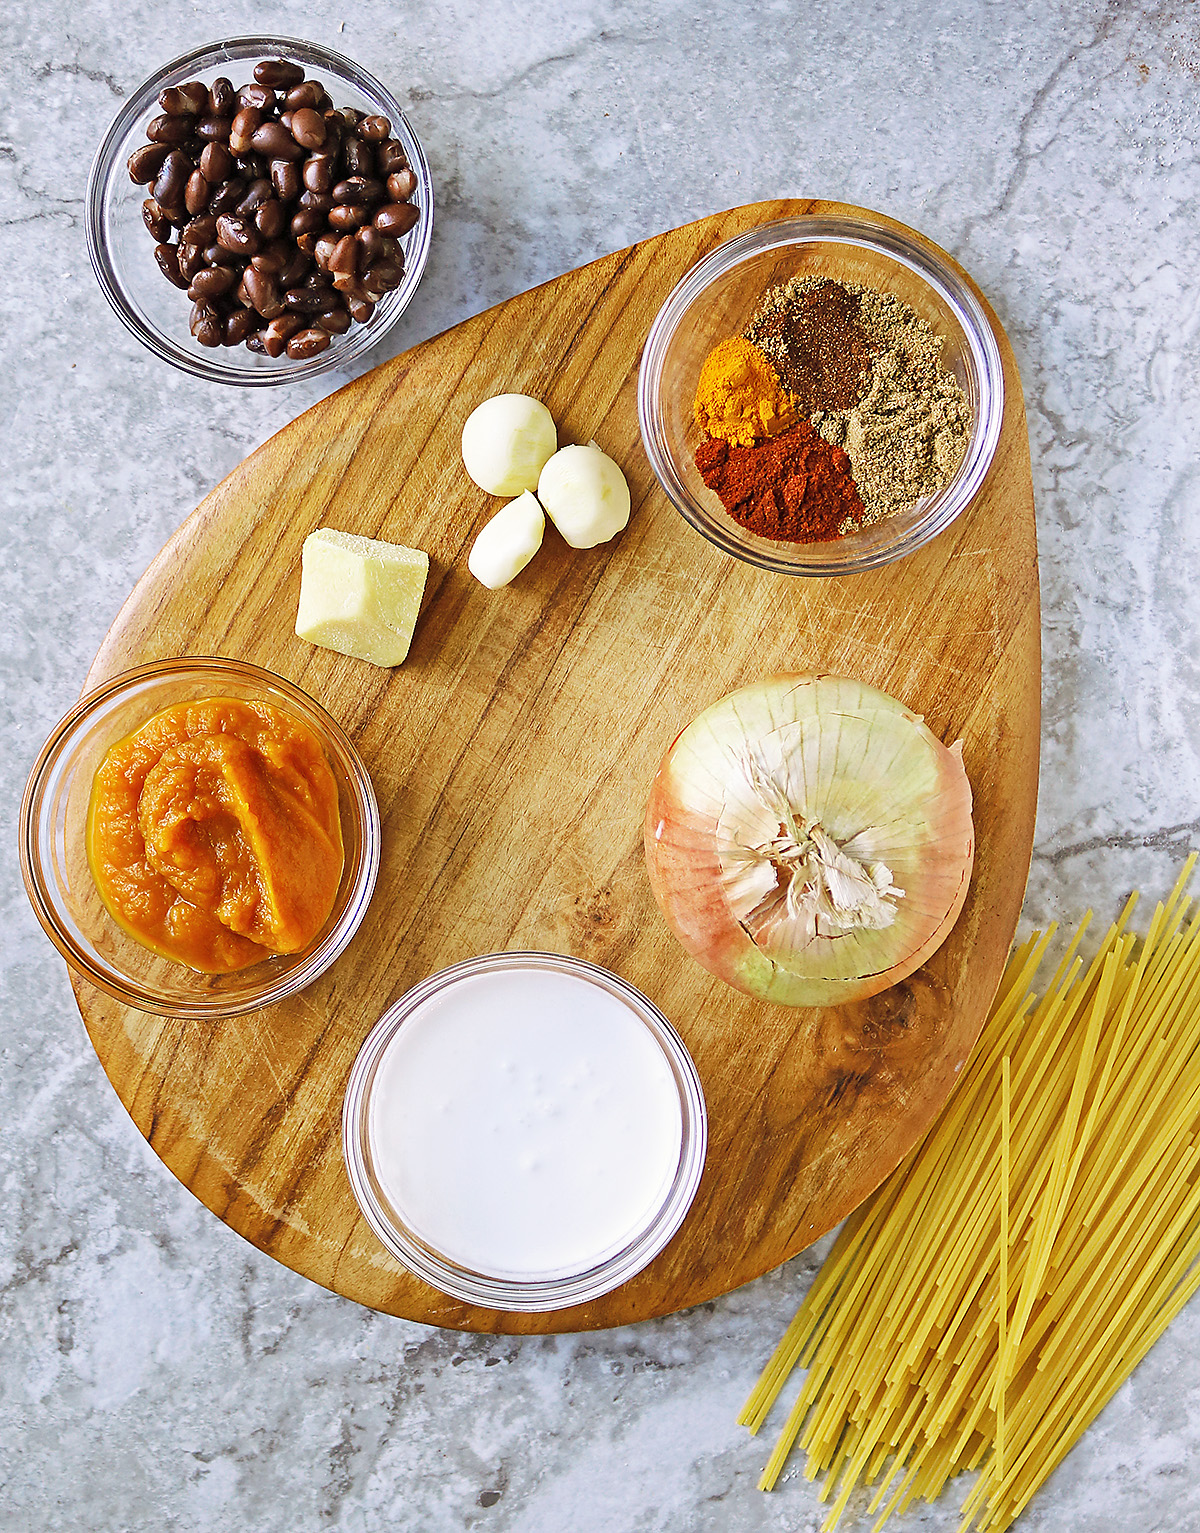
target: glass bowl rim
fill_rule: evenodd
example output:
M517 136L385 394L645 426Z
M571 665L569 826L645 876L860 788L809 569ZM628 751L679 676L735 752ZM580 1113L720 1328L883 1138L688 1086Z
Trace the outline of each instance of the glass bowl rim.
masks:
M195 378L240 387L271 387L320 375L355 360L381 342L410 305L428 262L434 221L434 194L429 164L420 141L398 101L380 81L348 57L321 44L287 36L245 35L205 43L167 62L129 92L106 128L91 162L85 190L85 235L90 264L107 302L130 333L158 357ZM110 253L107 232L106 191L113 178L127 172L116 151L131 128L173 73L214 67L224 59L287 56L289 50L304 57L307 65L344 78L383 106L418 178L419 219L414 228L417 237L410 263L406 255L404 278L388 299L393 300L376 325L356 325L315 358L293 363L282 361L270 370L237 369L203 353L193 355L136 312L126 299Z
M637 391L639 428L643 447L660 487L676 509L693 528L722 551L762 569L800 577L828 577L859 573L885 565L926 545L970 505L987 477L999 442L1005 403L1004 365L996 333L983 305L947 255L915 231L865 212L861 214L806 214L770 219L720 243L694 263L669 292L650 327L640 362ZM794 557L745 547L734 534L699 513L665 446L661 404L663 372L667 349L684 315L706 288L744 261L772 250L820 243L846 245L886 256L925 282L952 312L962 330L979 379L980 400L966 455L952 483L933 498L921 522L869 553L848 553L846 557L807 562L800 552L810 545L798 544Z
M544 1313L586 1303L609 1293L644 1269L673 1239L692 1205L703 1171L707 1150L707 1110L699 1073L679 1033L657 1006L634 985L606 968L569 955L533 949L488 953L444 967L413 986L388 1007L362 1042L348 1078L342 1116L342 1155L353 1195L363 1217L389 1253L410 1273L446 1295L485 1308L511 1312ZM368 1132L371 1090L379 1063L398 1030L426 1000L461 980L478 975L530 967L548 969L599 984L628 1005L661 1047L679 1091L682 1125L680 1160L671 1184L656 1212L629 1244L584 1272L537 1280L506 1279L472 1271L441 1255L390 1218L374 1192L362 1143Z
M374 890L381 861L381 824L378 804L367 768L349 736L321 704L292 681L253 663L219 656L189 656L152 661L114 674L85 693L51 730L27 777L19 813L19 859L26 892L40 925L73 972L119 1002L154 1015L214 1021L264 1008L298 992L328 970L349 944L364 917ZM238 998L178 996L164 999L99 968L62 925L38 849L47 780L59 763L62 748L84 722L98 715L123 692L145 681L185 677L193 671L199 680L206 676L275 689L318 721L324 744L334 747L351 786L351 801L362 844L359 865L342 914L319 945L302 961Z

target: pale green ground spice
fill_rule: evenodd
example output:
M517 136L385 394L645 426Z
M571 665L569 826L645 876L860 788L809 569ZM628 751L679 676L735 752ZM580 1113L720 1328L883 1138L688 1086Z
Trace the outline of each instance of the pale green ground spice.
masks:
M847 409L814 411L810 421L824 439L848 452L853 477L866 511L864 526L909 508L917 501L938 492L949 482L965 453L972 422L972 411L955 376L940 365L942 342L932 327L896 295L851 282L839 284L860 299L859 321L877 351L866 390L859 403ZM767 293L758 313L786 306L825 279L814 276L795 279Z

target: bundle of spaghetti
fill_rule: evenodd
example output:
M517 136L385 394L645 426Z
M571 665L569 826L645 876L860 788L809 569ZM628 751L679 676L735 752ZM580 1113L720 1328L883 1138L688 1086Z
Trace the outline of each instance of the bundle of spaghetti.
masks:
M964 1527L996 1533L1010 1524L1200 1284L1200 916L1185 892L1196 859L1194 853L1140 943L1126 929L1138 896L1133 895L1087 965L1078 955L1089 912L1040 995L1033 987L1054 931L1033 935L1013 952L976 1048L936 1126L874 1195L846 1221L802 1305L738 1418L757 1432L795 1367L808 1370L759 1484L771 1489L797 1441L807 1454L806 1474L833 1503L824 1528L835 1528L857 1487L874 1487L867 1507L877 1527L918 1498L933 1500L955 1474L979 1470L964 1504Z

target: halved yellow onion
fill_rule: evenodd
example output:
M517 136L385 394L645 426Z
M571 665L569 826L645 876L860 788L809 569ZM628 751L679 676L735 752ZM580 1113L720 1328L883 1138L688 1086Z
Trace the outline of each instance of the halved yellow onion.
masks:
M904 704L860 680L824 675L777 677L733 692L711 706L681 732L666 754L652 785L645 821L645 851L651 887L674 935L705 968L740 990L776 1003L800 1006L834 1005L875 994L913 973L942 943L957 918L967 894L974 854L972 799L959 742L948 748Z

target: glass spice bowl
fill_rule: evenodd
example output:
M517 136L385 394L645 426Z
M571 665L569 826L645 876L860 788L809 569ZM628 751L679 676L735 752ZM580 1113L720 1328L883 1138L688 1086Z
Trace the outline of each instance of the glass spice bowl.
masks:
M411 303L428 259L435 207L429 166L420 144L395 97L367 72L339 53L305 41L281 37L249 36L203 45L165 65L129 94L103 137L90 169L85 199L85 225L90 260L103 292L121 321L153 353L193 376L213 382L253 387L285 384L345 366L382 341ZM354 323L324 351L306 360L274 359L248 351L245 345L205 349L189 335L191 300L164 277L154 257L155 244L142 219L142 206L151 189L131 182L126 161L146 140L145 127L160 111L158 96L163 89L195 79L209 85L219 76L230 78L235 88L252 81L255 63L276 58L292 61L323 83L335 105L387 117L418 181L411 200L419 212L418 222L401 240L405 271L400 285L380 299L368 324Z
M926 244L889 225L863 217L806 217L770 222L727 241L700 260L673 289L649 330L639 373L638 404L642 443L661 486L682 516L716 546L744 561L772 571L800 576L846 575L885 565L923 546L949 525L970 503L984 482L999 440L1004 398L1002 362L995 333L979 301L950 265ZM694 456L704 436L694 419L693 406L701 366L713 346L726 336L743 333L768 288L811 274L893 292L930 323L943 342L941 363L957 377L973 414L967 448L953 477L940 492L874 524L824 543L795 543L764 538L735 522L700 476Z
M327 711L293 684L257 666L223 657L165 659L119 674L85 695L52 732L30 773L21 808L19 830L21 866L27 892L41 925L72 969L96 987L129 1006L157 1015L210 1019L229 1017L267 1006L299 991L326 971L349 944L369 905L380 863L380 816L369 774L352 742ZM165 708L206 696L265 702L307 724L321 740L337 786L345 862L334 905L320 932L303 952L270 956L250 967L224 974L203 974L155 953L122 930L102 902L93 881L86 853L86 826L94 772L108 749Z

